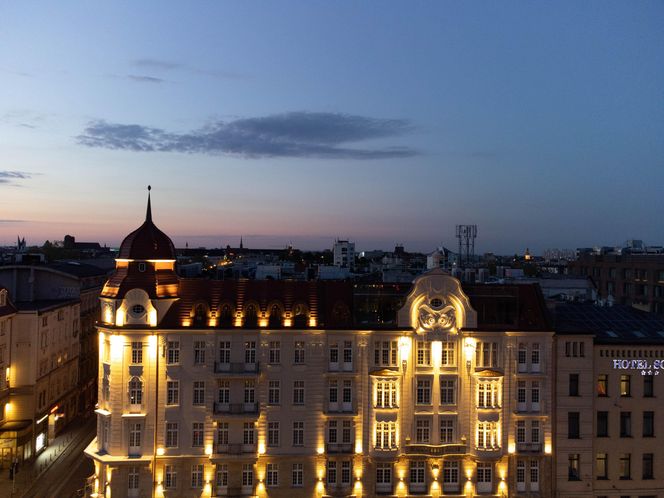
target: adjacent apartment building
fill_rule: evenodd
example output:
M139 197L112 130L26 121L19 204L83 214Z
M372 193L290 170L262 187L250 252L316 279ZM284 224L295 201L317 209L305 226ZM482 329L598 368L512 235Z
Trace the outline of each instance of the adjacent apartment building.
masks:
M556 351L556 473L557 497L652 498L664 496L664 448L657 438L664 429L662 418L664 391L664 320L658 315L621 305L599 306L588 304L563 304L556 307L557 346Z
M353 314L353 287L345 282L225 281L182 279L175 272L175 252L171 240L153 224L149 200L146 221L122 242L115 271L102 289L99 322L99 393L97 437L85 451L96 464L88 492L89 496L135 497L268 496L272 497L373 496L553 496L554 336L538 286L531 285L461 286L459 281L437 268L417 278L399 310L396 324L363 323L358 327Z

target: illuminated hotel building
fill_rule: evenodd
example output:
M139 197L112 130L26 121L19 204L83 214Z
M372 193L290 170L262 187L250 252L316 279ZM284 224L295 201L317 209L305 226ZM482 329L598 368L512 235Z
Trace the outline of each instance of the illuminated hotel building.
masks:
M352 285L342 282L313 282L180 279L175 272L175 252L171 240L153 224L149 200L146 222L122 242L115 272L108 280L101 295L98 425L97 437L85 451L96 463L91 495L111 497L286 496L515 496L551 496L553 335L547 324L543 301L536 286L472 286L462 289L458 280L436 269L416 279L400 310L396 325L358 327L353 324Z

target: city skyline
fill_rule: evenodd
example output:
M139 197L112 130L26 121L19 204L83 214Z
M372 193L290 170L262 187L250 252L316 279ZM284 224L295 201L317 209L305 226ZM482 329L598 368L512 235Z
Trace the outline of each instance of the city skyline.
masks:
M252 4L228 3L188 9L169 4L91 6L76 2L68 5L3 5L0 62L0 245L13 244L18 234L33 245L70 235L115 246L142 221L147 185L152 184L156 224L181 247L237 245L241 235L248 247L282 247L291 242L302 249L326 249L336 237L354 240L359 249L388 249L401 242L408 250L428 252L441 245L455 249L454 225L472 223L479 225L476 252L506 253L617 244L634 237L659 246L664 241L655 214L664 207L661 195L664 111L660 105L664 83L662 4L558 3L554 6L398 4Z

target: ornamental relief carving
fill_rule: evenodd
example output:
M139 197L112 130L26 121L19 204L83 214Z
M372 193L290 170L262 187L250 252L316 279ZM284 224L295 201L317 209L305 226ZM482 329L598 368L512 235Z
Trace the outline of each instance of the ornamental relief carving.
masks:
M434 298L428 303L423 303L419 306L418 313L418 332L439 332L456 333L456 312L454 306L447 303L444 298Z

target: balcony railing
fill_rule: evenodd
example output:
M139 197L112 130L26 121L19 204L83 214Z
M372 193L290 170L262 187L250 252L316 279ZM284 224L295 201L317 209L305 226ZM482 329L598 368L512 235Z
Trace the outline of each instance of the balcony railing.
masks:
M353 447L352 443L327 443L326 447L327 453L353 453Z
M258 414L258 403L221 403L215 402L213 408L215 414L240 415L247 414Z
M215 362L215 366L214 369L215 373L240 374L254 374L259 372L259 362L250 363L234 362L229 363Z
M256 450L256 446L248 444L219 444L215 446L215 454L231 455L254 454Z
M528 443L523 442L521 443L516 443L516 451L521 452L540 453L542 450L542 443L532 443L528 442Z
M431 456L439 456L455 454L467 454L467 445L463 444L430 445L424 444L410 444L403 447L406 454L415 454Z

